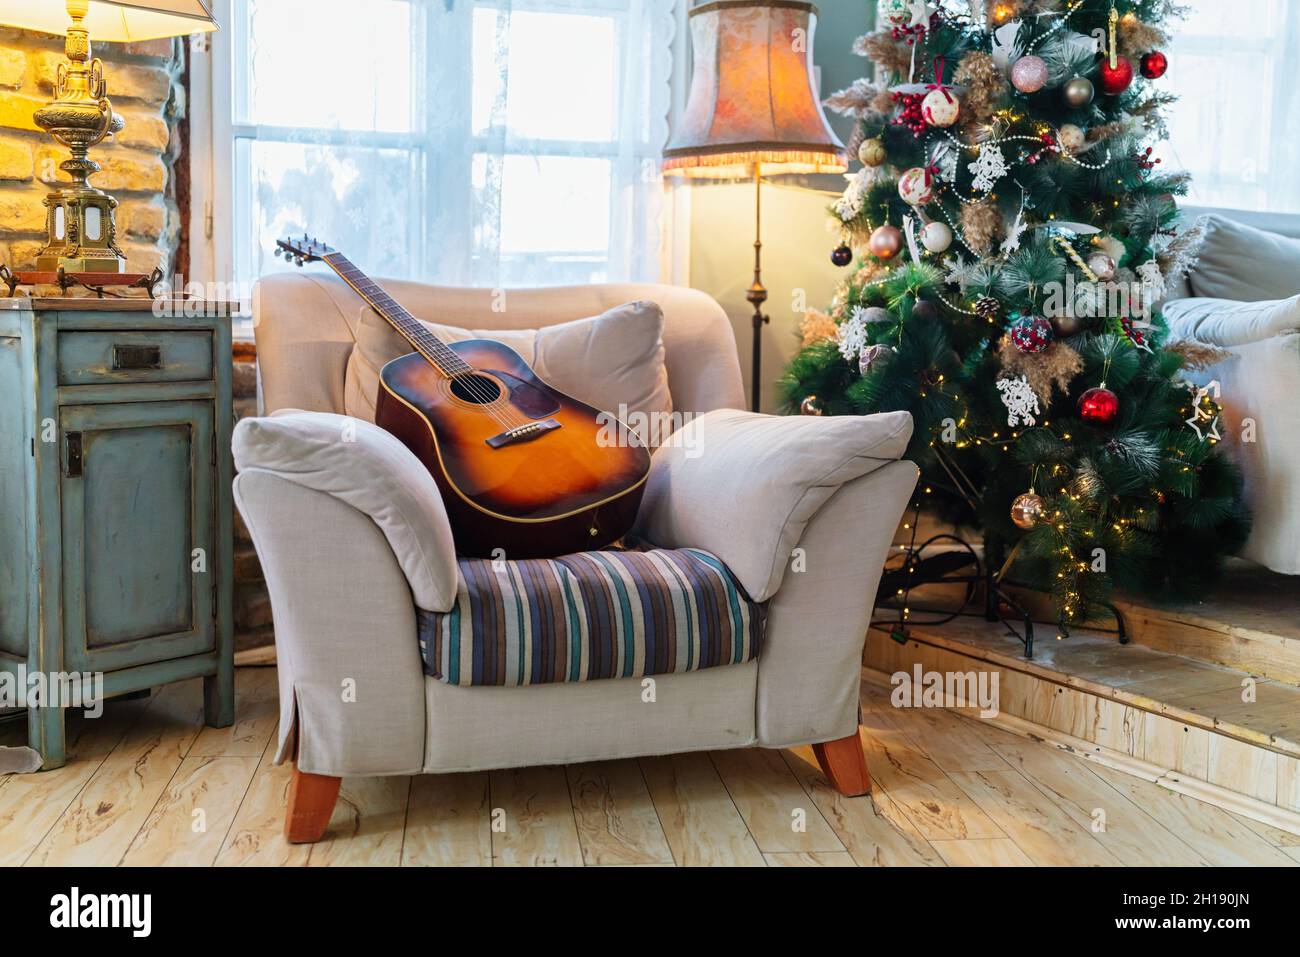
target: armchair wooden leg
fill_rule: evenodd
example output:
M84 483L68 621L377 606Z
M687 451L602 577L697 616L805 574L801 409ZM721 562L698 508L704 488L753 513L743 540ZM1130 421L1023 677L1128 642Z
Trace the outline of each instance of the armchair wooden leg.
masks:
M859 735L855 734L838 740L813 745L814 754L830 784L843 796L854 797L870 793L871 781Z
M302 772L295 765L288 793L288 802L285 821L285 838L290 843L314 843L322 837L331 817L341 787L341 778Z

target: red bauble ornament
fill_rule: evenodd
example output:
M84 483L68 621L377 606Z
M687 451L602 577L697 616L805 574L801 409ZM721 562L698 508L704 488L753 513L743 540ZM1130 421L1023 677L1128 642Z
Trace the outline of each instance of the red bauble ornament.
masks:
M1103 61L1100 68L1100 83L1102 91L1107 95L1116 96L1123 93L1131 84L1134 78L1134 69L1132 63L1126 57L1120 56L1116 62L1116 66L1112 68L1109 59Z
M1168 67L1168 61L1166 55L1159 51L1152 51L1143 56L1140 62L1140 69L1143 76L1148 79L1153 80L1161 78L1166 74Z
M1081 397L1078 408L1081 418L1090 424L1101 427L1110 427L1116 422L1119 412L1119 398L1103 385L1089 390Z
M1016 321L1012 326L1010 333L1014 345L1022 354L1041 354L1051 345L1054 335L1053 327L1047 319L1040 317L1024 317Z

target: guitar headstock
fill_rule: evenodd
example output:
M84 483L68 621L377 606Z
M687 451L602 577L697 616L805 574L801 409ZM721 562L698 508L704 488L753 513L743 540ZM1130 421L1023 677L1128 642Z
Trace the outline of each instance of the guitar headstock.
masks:
M300 267L307 263L320 261L330 255L334 254L338 251L313 237L309 237L304 233L301 238L293 237L287 237L276 242L278 252L288 261L294 262Z

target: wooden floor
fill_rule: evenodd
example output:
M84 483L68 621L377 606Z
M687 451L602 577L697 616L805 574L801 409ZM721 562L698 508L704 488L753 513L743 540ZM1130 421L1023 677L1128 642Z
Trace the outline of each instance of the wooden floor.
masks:
M0 865L681 865L812 866L1295 865L1300 862L1300 839L959 714L940 710L895 711L880 691L865 691L863 739L876 788L872 798L843 799L828 788L807 747L781 751L748 750L484 773L347 780L325 840L314 846L288 846L280 836L289 767L271 765L277 716L275 672L268 667L238 670L239 723L224 731L203 727L200 682L171 685L148 700L111 703L101 720L70 719L69 764L53 772L0 778ZM0 724L0 744L21 744L23 728Z

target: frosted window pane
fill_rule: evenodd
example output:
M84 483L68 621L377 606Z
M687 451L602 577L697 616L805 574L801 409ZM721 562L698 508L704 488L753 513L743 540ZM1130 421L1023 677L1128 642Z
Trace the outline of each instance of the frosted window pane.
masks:
M377 276L408 277L417 274L412 234L421 212L418 205L411 202L418 165L416 156L407 150L335 147L261 140L240 142L239 162L248 172L251 189L253 258L251 272L254 276L294 267L273 256L276 239L306 232L337 249L362 268Z
M517 11L510 15L508 28L503 28L498 12L479 8L473 14L473 128L480 135L503 121L511 137L591 142L615 140L617 133L616 117L618 30L612 17Z
M246 121L255 124L395 132L412 130L412 59L410 55L412 11L407 0L366 0L364 7L350 0L249 0L249 30L250 62Z

